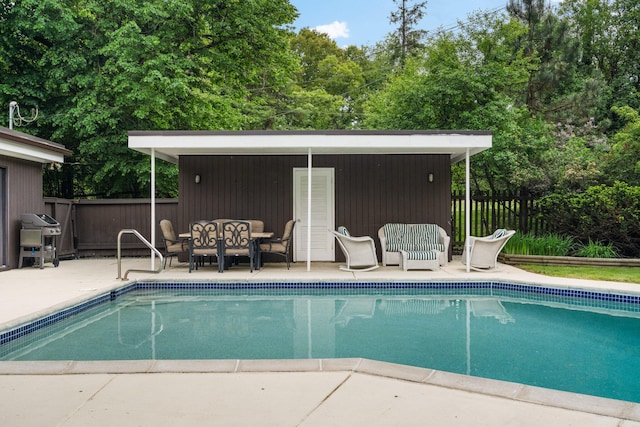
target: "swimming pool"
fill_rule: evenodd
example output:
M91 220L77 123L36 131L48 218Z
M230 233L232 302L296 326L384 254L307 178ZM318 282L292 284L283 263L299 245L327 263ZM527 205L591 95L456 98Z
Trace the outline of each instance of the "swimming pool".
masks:
M491 282L465 283L317 283L301 285L297 283L237 283L221 284L201 283L137 283L0 335L0 360L232 359L348 358L360 357L454 372L624 400L640 402L640 387L635 380L640 372L640 297L636 295L617 295L598 292Z

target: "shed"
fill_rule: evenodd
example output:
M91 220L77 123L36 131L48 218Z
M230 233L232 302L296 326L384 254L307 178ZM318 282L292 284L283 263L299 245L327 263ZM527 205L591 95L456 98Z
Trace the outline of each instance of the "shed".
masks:
M339 225L345 225L356 235L376 236L378 228L389 222L436 223L451 234L451 164L462 161L469 162L469 157L491 147L492 135L490 131L388 131L337 130L333 131L129 131L129 148L151 155L152 165L152 221L157 224L153 207L155 181L154 174L156 157L177 164L179 168L178 230L186 231L191 220L222 218L263 219L266 228L280 235L285 222L292 218L297 220L294 238L294 260L306 261L309 269L311 261L332 261L341 256L328 229L334 229ZM150 234L155 241L155 226Z
M21 214L29 212L38 213L43 213L45 208L43 197L42 168L44 164L53 163L63 163L65 155L70 155L71 151L59 144L0 126L0 269L14 268L18 265L19 241L21 222Z

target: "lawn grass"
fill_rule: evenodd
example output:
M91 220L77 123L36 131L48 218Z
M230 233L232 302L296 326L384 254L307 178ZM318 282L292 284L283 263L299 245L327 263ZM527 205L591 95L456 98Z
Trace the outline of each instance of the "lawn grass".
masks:
M604 267L582 266L566 266L544 265L518 265L517 267L530 272L550 276L583 279L590 280L599 280L621 282L632 283L636 283L640 285L640 267Z

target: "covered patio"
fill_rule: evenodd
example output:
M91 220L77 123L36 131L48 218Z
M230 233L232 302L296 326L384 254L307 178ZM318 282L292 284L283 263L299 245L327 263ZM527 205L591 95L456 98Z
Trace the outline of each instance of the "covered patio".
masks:
M334 261L336 257L335 243L328 230L346 224L355 234L375 236L378 228L388 222L437 223L451 235L451 165L462 161L466 162L466 185L469 189L469 157L491 147L492 135L489 131L434 131L129 131L129 148L150 155L152 176L152 224L157 224L154 207L155 193L155 161L159 158L179 165L179 191L178 228L185 229L190 221L206 218L260 218L277 234L286 221L293 218L297 221L294 239L294 259L305 262L309 271L312 261ZM156 227L152 227L151 238L155 243Z

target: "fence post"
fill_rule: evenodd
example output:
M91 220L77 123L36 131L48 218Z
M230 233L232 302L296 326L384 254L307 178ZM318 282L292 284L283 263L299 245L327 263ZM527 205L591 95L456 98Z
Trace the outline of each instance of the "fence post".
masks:
M528 188L522 187L520 191L519 210L519 231L525 234L529 232L528 228L529 208L528 201L529 197L529 193Z

